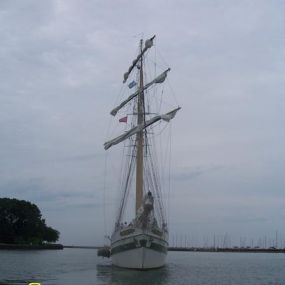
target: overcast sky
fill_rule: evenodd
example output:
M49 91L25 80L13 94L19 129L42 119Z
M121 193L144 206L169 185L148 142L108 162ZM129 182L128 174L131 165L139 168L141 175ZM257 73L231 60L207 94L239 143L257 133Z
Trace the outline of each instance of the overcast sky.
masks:
M109 120L109 112L121 87L122 77L132 59L138 44L138 35L142 33L147 37L157 34L157 48L172 69L170 81L178 101L183 108L173 123L171 203L170 220L170 237L187 235L196 240L226 233L238 241L240 237L257 238L267 236L273 238L277 229L280 239L285 237L284 225L285 215L285 134L284 129L285 119L285 1L228 1L193 1L138 1L52 0L48 1L28 0L0 0L0 196L30 200L38 205L49 225L61 231L61 243L91 245L101 243L104 234L103 211L103 201L105 151L103 147Z

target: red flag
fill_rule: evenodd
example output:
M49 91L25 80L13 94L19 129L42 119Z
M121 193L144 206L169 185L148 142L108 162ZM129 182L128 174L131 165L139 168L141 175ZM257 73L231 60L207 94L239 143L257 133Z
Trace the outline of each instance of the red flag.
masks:
M127 123L127 116L123 117L120 119L119 118L119 122L122 122Z

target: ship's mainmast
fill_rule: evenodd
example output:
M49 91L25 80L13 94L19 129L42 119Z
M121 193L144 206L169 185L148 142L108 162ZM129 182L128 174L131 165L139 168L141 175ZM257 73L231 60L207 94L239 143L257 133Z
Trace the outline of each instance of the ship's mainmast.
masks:
M146 40L143 48L143 40L140 41L140 52L124 74L123 79L123 84L127 81L129 76L136 66L139 70L139 80L138 89L116 107L111 110L111 115L116 116L119 110L133 100L137 100L137 125L133 127L124 133L104 143L105 150L109 149L110 147L119 143L127 139L132 136L136 135L136 161L132 160L128 172L127 179L124 184L124 196L121 202L118 222L120 221L126 201L126 192L130 184L130 179L133 167L133 163L136 163L136 214L143 202L144 186L144 147L146 144L146 128L161 120L168 122L174 118L180 107L177 108L169 112L159 115L154 116L146 121L145 118L145 113L144 90L146 90L155 84L160 84L164 82L170 69L170 67L145 85L144 84L143 69L144 55L153 45L154 36Z
M144 186L143 179L143 156L144 150L143 152L144 144L144 134L143 130L136 134L136 145L137 149L136 158L136 213L142 204L143 198L143 184ZM140 63L139 68L140 66L140 78L139 89L140 91L138 96L137 105L137 124L140 125L144 123L144 115L145 111L144 109L144 105L143 72L143 56L141 56ZM140 50L142 53L143 45L143 40L141 40L140 43Z

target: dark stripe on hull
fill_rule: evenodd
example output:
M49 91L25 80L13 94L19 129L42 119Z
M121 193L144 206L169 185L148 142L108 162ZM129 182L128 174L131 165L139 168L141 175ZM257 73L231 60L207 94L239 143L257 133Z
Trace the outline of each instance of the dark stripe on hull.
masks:
M147 249L151 249L156 251L161 252L166 254L167 252L167 246L163 246L163 245L152 242L150 246L149 247L145 246L147 245L147 240L140 240L139 243L132 242L122 245L117 246L111 249L111 255L113 255L121 252L130 250L135 249L141 248L143 247Z
M112 265L118 268L122 268L135 271L150 271L160 269L164 267L166 265L164 264L160 266L155 267L151 267L143 268L145 267L137 268L129 267L121 266L113 264Z

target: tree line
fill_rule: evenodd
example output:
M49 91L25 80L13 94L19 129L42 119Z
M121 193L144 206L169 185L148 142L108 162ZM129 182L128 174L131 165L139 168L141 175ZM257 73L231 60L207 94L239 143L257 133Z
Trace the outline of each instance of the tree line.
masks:
M41 244L47 242L56 242L59 238L60 233L56 230L46 225L46 221L42 217L42 215L38 207L34 204L28 201L21 200L8 198L0 198L0 243L17 244Z

